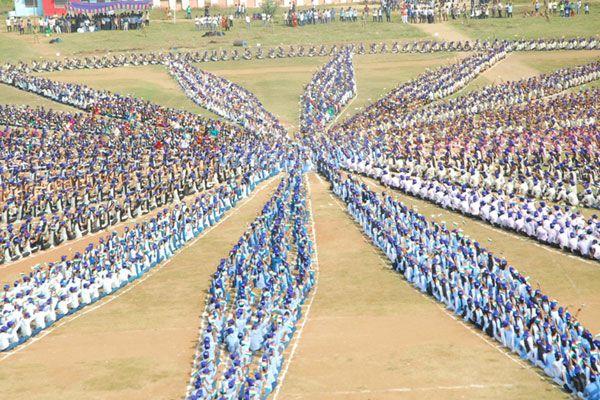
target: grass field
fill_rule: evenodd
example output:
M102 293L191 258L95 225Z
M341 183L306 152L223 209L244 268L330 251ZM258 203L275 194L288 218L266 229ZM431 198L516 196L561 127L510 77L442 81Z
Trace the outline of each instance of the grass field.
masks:
M203 32L196 31L192 22L188 20L180 20L175 24L169 21L153 21L145 31L104 31L82 34L63 34L61 43L49 44L50 37L38 36L39 43L35 43L34 35L19 35L15 33L0 32L0 63L18 59L34 59L38 57L49 57L92 54L109 52L173 50L178 49L196 49L231 48L234 40L245 39L251 47L259 44L265 46L276 46L282 44L314 44L364 41L366 36L371 41L421 39L427 36L413 26L396 23L390 24L368 24L364 27L358 23L343 23L337 22L330 25L313 25L295 29L276 23L271 27L265 27L255 21L249 31L239 22L223 37L202 38ZM336 36L327 34L333 29L337 32Z
M273 399L563 399L569 396L532 369L456 319L400 279L367 241L322 180L312 173L309 178L318 252L319 280L302 335L297 335L286 354L286 377ZM255 197L229 213L229 218L122 295L111 296L81 314L76 314L7 358L0 354L0 399L180 399L186 391L209 276L262 207L278 180L263 184ZM0 33L0 62L67 55L96 54L113 51L227 47L238 37L266 46L284 43L321 43L439 38L450 40L490 37L533 37L598 34L598 3L592 3L592 16L569 20L516 17L512 20L491 20L415 26L399 24L337 24L291 29L276 23L273 28L255 24L248 33L238 23L226 37L213 40L201 38L189 21L158 21L162 13L155 12L148 32L109 32L63 35L63 43L49 46L47 37L35 45L31 36ZM578 318L593 332L600 332L600 270L598 264L543 246L416 199L393 193L431 219L459 228L526 274L548 294L574 309L585 304ZM289 59L216 62L197 65L248 88L293 131L298 127L298 100L307 82L326 57ZM166 106L215 117L189 100L161 65L97 70L66 71L44 74L50 78L141 97ZM355 55L358 95L340 117L340 121L357 112L399 84L419 75L426 69L456 61L466 53ZM573 51L513 54L474 80L461 94L494 82L521 78L599 59L600 52ZM0 267L0 282L10 282L34 264L80 250L96 238L88 237L24 261ZM0 84L0 103L40 105L65 110L73 109ZM517 8L519 15L531 5L521 2ZM372 180L365 180L373 189L384 190Z
M483 20L470 19L450 22L455 28L474 38L485 39L530 39L544 37L554 38L567 37L581 37L598 36L600 32L600 3L592 3L592 12L588 15L581 15L571 18L563 18L559 16L552 16L547 20L541 16L526 17L518 14L511 19L505 18L498 18Z
M111 69L64 71L43 74L48 78L60 81L86 84L100 90L108 90L122 94L137 97L169 107L181 109L215 118L219 117L193 103L180 89L176 81L170 77L164 66L141 66L139 67L124 67Z
M514 6L514 18L462 19L449 21L451 25L468 36L481 39L518 39L574 37L587 37L600 35L600 1L595 0L589 1L590 7L590 15L584 15L582 10L580 15L570 18L563 18L558 15L550 15L548 20L542 16L525 16L534 11L534 1L524 0L511 1Z

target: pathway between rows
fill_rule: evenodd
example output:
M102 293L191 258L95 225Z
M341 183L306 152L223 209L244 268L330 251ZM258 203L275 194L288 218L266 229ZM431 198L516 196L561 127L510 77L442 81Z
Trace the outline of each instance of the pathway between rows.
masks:
M310 179L319 261L319 287L307 322L277 399L414 399L433 398L456 399L468 397L482 399L496 398L527 399L535 398L558 399L568 397L555 386L547 383L532 369L454 319L430 299L420 294L392 271L363 235L328 189L328 185L312 173Z

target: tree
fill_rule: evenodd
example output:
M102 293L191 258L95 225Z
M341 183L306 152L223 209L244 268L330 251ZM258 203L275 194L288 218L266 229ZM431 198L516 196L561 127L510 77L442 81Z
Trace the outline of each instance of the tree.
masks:
M277 12L278 6L275 0L266 0L262 3L261 8L262 12L267 15L273 17L276 12Z

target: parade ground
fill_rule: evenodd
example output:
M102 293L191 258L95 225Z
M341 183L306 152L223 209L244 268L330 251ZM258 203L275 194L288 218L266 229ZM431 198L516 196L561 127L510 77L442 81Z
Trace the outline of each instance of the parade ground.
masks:
M392 264L361 230L326 180L314 171L305 175L314 249L315 284L302 307L302 318L285 353L277 387L268 397L273 400L316 399L565 399L574 398L542 372L429 297L421 293L392 270ZM8 352L0 352L0 399L70 400L83 399L181 399L186 394L212 274L277 189L282 173L261 182L251 195L226 212L223 218L138 280L71 315ZM125 31L62 35L62 42L50 45L47 37L0 32L0 62L16 63L48 58L100 56L113 53L229 49L234 39L246 39L251 48L284 45L313 45L337 43L408 42L419 40L448 41L577 37L597 37L600 33L600 3L592 2L592 15L563 18L524 17L519 12L531 8L529 2L518 2L515 19L459 20L429 24L344 25L340 23L293 28L276 24L273 28L254 24L249 31L240 23L223 38L202 38L182 13L175 24L155 10L150 27L145 32ZM576 318L594 334L600 332L600 266L597 261L581 257L386 187L376 180L360 175L359 179L375 192L387 192L430 219L459 230L518 268L535 285L572 310L580 309ZM273 113L292 135L300 130L299 101L308 81L329 56L219 61L193 64L244 87L257 96L267 110ZM220 116L193 103L162 64L108 68L32 72L37 76L140 98L165 106L220 120ZM395 88L429 70L459 62L474 52L447 51L430 53L367 54L354 56L357 94L336 117L335 123L348 119ZM600 50L558 50L538 52L512 52L452 96L457 97L492 84L499 84L600 60ZM152 213L0 267L0 283L12 283L35 266L77 253L109 231L123 232L126 227L152 219ZM27 105L75 113L76 108L0 83L0 104ZM574 91L600 86L599 80L569 90ZM581 207L586 216L598 211Z

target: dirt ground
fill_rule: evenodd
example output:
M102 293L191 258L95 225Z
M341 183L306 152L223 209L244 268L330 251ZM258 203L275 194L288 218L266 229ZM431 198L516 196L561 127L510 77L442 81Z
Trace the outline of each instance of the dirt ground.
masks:
M461 399L465 398L496 399L569 398L560 389L541 378L537 372L454 319L430 299L422 295L392 271L363 235L328 189L328 185L313 174L310 179L318 252L319 273L318 290L307 322L279 393L272 399Z
M200 316L204 307L204 298L210 278L220 259L226 256L250 222L254 219L277 186L278 177L261 186L255 196L228 213L228 219L224 220L195 243L188 246L163 267L158 267L143 278L117 293L61 322L47 334L29 342L8 357L4 353L0 357L0 385L3 399L148 399L179 399L185 394L198 335Z

